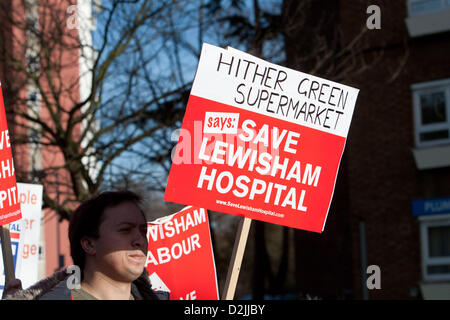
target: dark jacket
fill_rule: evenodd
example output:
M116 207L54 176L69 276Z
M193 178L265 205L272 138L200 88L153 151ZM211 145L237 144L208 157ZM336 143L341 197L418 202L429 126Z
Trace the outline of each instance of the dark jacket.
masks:
M53 275L38 282L32 286L25 290L21 290L6 296L4 300L72 300L71 291L67 286L66 279L71 275L64 269L54 273ZM132 282L131 289L133 296L138 300L168 300L170 296L169 292L161 291L156 291L151 289L151 285L147 271L145 270L139 278Z

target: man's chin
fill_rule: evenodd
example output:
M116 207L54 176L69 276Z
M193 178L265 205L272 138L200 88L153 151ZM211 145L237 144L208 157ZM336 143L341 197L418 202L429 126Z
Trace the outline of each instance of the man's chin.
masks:
M128 269L128 273L130 277L131 281L133 281L140 277L142 274L144 270L144 267L140 268L137 268L133 267Z

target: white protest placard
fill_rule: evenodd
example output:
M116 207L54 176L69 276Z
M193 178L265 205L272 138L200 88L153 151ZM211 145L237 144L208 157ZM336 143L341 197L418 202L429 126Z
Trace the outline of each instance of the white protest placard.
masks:
M38 265L39 251L42 208L42 202L43 186L38 184L18 183L19 199L21 206L24 223L24 239L22 265L20 278L24 288L30 286L38 281Z
M334 191L339 167L359 90L346 85L277 65L232 48L224 49L204 44L190 95L172 164L164 197L166 201L202 207L212 210L319 233L323 232Z
M11 251L13 259L14 269L15 273L15 277L20 279L22 275L23 255L22 256L24 242L24 238L22 230L24 229L25 222L22 218L21 220L17 220L9 224L10 239L11 245ZM5 280L5 273L3 261L2 249L0 245L0 297L2 296L4 288Z
M252 219L320 233L324 230L335 187L338 172L359 90L349 86L274 64L232 48L224 49L204 43L183 121L163 200L187 205L191 205L243 217L237 233L225 289L224 300L233 298L249 228Z
M15 277L21 280L23 288L27 288L38 281L38 265L40 238L40 233L42 210L42 200L43 186L38 184L17 183L18 191L18 199L21 205L22 219L16 221L10 224L9 228L10 232L12 250L15 268ZM3 290L4 280L3 262L0 267L0 271L2 275L0 279L0 290Z

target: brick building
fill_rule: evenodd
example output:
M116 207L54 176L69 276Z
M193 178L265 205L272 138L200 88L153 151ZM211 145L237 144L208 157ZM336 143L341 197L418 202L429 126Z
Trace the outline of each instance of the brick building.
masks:
M381 29L368 30L364 35L364 49L360 52L369 68L341 81L360 90L339 174L334 199L323 235L296 231L297 289L302 292L309 292L325 298L392 299L450 298L450 224L450 8L450 1L417 0L379 1L331 1L336 14L329 18L329 25L343 29L344 41L351 39L365 26L370 15L366 11L369 4L380 7ZM366 272L369 265L379 266L381 289L367 289L366 277L376 276L374 271Z
M14 0L1 2L2 23L1 32L1 45L0 76L13 146L13 154L18 182L43 183L44 195L50 199L63 201L66 193L71 192L69 172L64 169L65 161L63 154L56 146L46 145L45 138L26 121L26 117L17 115L21 112L37 112L41 121L51 127L55 125L54 115L48 106L45 106L41 93L53 90L59 94L48 94L46 98L51 97L61 106L70 105L85 98L89 93L89 62L90 52L82 52L79 45L80 41L91 45L92 41L90 32L95 26L92 16L92 0L49 0L31 1ZM68 222L60 219L58 214L48 208L44 208L41 223L41 244L39 248L39 279L48 276L58 269L71 264L70 249L67 236ZM50 38L55 36L55 30L62 30L60 48L42 48L45 43L51 43ZM84 18L76 28L65 27L67 19L75 13ZM39 138L43 144L33 143L22 144L16 143L21 135ZM46 64L55 63L57 72L51 75L43 71ZM41 74L38 82L33 81L29 74ZM59 120L62 124L67 113L61 112ZM75 127L73 135L79 134L81 127ZM45 57L46 52L51 52L51 57ZM49 78L54 77L51 88Z

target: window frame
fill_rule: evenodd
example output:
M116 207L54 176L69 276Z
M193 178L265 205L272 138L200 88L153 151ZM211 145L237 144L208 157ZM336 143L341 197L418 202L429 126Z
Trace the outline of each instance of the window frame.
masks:
M450 78L445 79L413 84L411 87L413 98L414 128L414 134L415 146L420 148L423 147L429 147L450 144ZM428 94L436 92L441 92L444 91L445 98L446 116L447 117L446 122L429 124L422 125L420 96L424 94ZM438 131L443 129L448 131L448 138L428 141L420 141L420 134L423 133Z
M440 0L440 6L438 9L428 10L430 11L417 12L413 12L413 11L412 7L415 2L426 1L424 0L408 0L407 2L408 16L411 17L425 15L434 13L450 9L450 0Z
M446 281L450 280L450 272L446 273L428 274L428 266L450 265L450 256L442 257L430 257L429 250L429 234L428 230L432 227L437 227L450 226L450 213L446 214L428 215L419 217L420 225L421 254L422 256L421 263L422 261L422 274L423 280L428 281Z

